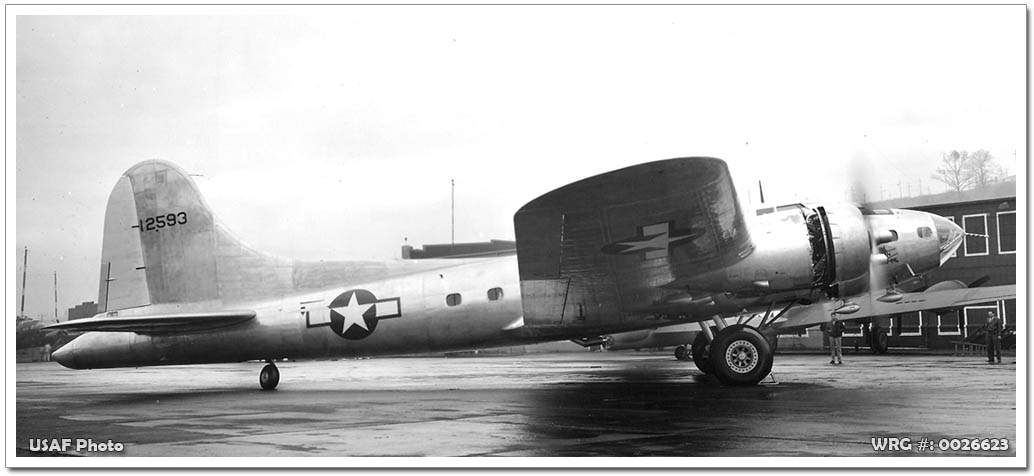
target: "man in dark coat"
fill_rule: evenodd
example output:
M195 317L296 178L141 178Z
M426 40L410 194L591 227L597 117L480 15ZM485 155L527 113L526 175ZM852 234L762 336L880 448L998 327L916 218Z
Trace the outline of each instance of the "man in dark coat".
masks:
M834 315L831 319L827 326L827 331L830 338L830 343L831 359L830 364L838 365L842 364L842 338L845 328L845 324Z
M1001 342L1000 337L1003 330L1003 326L1002 322L993 310L988 313L987 321L984 328L988 362L993 364L997 358L997 363L1001 363Z

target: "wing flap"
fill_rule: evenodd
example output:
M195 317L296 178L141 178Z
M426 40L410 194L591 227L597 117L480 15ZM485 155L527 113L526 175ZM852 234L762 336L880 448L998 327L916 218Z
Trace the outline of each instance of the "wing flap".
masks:
M119 317L115 316L106 316L72 320L47 326L43 329L54 330L114 332L134 332L144 334L155 334L192 332L208 330L236 325L252 319L257 315L253 310L241 310L239 311L225 311L206 313L193 313Z

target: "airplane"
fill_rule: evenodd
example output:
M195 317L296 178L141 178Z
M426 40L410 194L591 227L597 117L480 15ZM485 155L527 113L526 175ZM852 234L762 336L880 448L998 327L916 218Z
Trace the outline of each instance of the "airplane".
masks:
M516 255L485 258L402 261L297 261L266 255L242 243L213 215L190 176L172 163L152 159L131 167L116 181L105 214L97 316L47 326L85 333L53 353L52 359L72 369L266 361L258 376L261 389L276 389L280 378L276 359L390 355L475 349L571 339L592 341L608 334L696 322L707 340L709 370L725 385L756 385L770 373L774 357L765 335L795 307L806 310L790 324L801 325L834 314L863 316L882 311L879 305L919 306L916 299L897 290L894 283L937 269L959 246L964 236L959 226L939 216L910 210L870 211L849 204L809 207L798 205L774 209L748 228L725 161L716 158L690 157L648 162L600 174L558 188L527 203L514 214ZM767 310L761 322L726 325L722 316L740 315L744 309Z

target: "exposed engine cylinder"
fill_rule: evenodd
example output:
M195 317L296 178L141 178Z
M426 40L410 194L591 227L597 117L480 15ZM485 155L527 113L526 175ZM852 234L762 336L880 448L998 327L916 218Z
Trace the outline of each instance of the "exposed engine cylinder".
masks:
M870 267L871 246L869 234L863 215L857 207L844 204L824 209L834 250L835 273L833 282L836 286L838 296L854 294L863 291L868 286L868 274Z
M816 207L806 220L812 251L813 286L825 288L831 297L837 297L863 291L868 283L867 276L870 266L870 236L862 213L855 207L848 205L835 205L831 208Z

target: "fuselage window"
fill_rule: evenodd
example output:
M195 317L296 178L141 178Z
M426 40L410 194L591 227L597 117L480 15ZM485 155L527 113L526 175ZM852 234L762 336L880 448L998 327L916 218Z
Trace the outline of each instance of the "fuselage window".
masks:
M503 295L503 290L499 287L488 289L487 296L490 301L496 301L502 299Z
M457 293L447 295L446 300L448 306L456 306L460 304L462 300L461 295Z
M927 227L920 227L917 231L919 237L922 238L927 238L931 237L933 233L932 232L931 228Z

